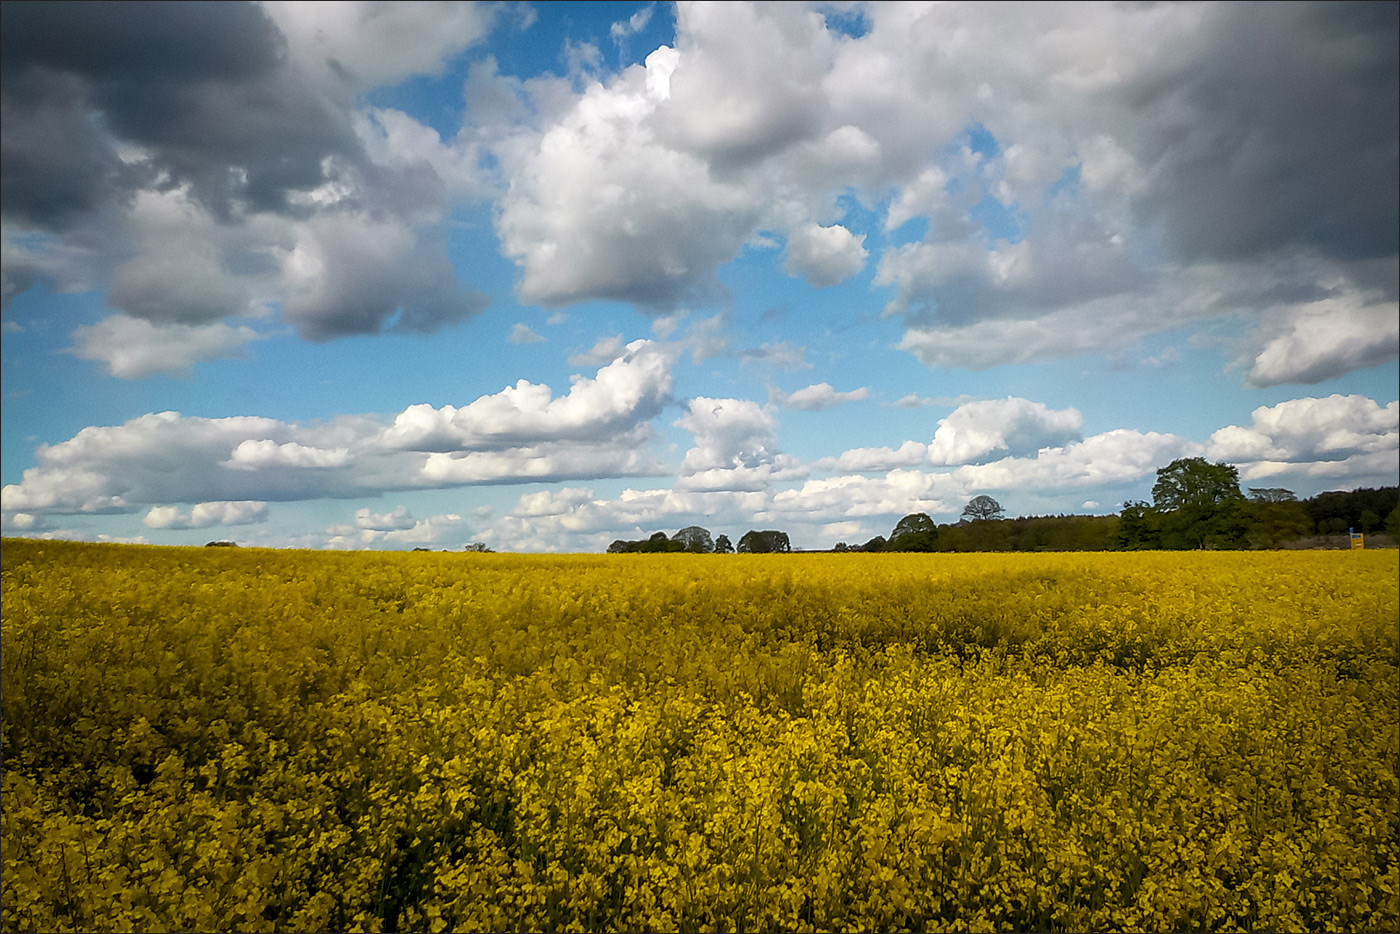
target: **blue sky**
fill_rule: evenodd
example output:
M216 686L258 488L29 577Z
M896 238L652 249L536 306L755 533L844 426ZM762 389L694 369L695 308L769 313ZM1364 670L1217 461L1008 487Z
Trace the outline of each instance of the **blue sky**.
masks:
M751 527L785 529L798 548L866 541L912 511L954 522L973 495L993 495L1011 515L1116 512L1125 500L1148 499L1157 469L1184 455L1235 464L1245 487L1286 487L1300 495L1400 482L1396 7L1392 4L1113 6L1097 4L565 4L5 4L3 8L3 533L192 545L216 538L263 546L601 551L612 541L698 524L736 539Z

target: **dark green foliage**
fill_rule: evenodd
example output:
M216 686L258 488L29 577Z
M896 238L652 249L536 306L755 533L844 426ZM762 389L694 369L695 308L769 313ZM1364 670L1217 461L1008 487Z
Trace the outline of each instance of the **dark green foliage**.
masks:
M1155 506L1142 502L1126 502L1120 516L1118 546L1127 550L1150 548L1184 549L1205 548L1273 548L1314 535L1344 535L1349 529L1369 533L1386 531L1388 520L1380 516L1400 513L1395 504L1400 493L1396 487L1327 493L1300 502L1292 491L1280 488L1250 488L1248 500L1231 492L1236 469L1224 464L1211 465L1200 458L1180 460L1158 471L1159 481L1154 490ZM1174 508L1164 508L1164 504L1176 504Z
M938 534L937 526L930 517L923 513L916 513L904 517L894 528L885 547L889 551L912 552L928 552L937 550Z
M722 554L732 554L734 551L733 545L727 535L721 533L715 541L715 553Z
M737 547L738 553L786 553L792 551L787 533L774 530L757 531L749 530L740 540Z
M709 554L715 552L715 545L708 530L698 526L691 526L682 529L672 536L672 541L681 544L683 550L693 553Z
M665 532L656 532L645 541L636 541L616 540L607 549L608 553L659 553L680 552L685 550L685 545L668 537Z
M1160 516L1151 505L1143 501L1131 501L1125 503L1119 517L1119 525L1116 538L1118 546L1124 550L1143 550L1160 548Z
M1280 543L1304 538L1311 534L1313 526L1307 515L1304 504L1294 500L1269 500L1257 499L1244 504L1241 509L1245 524L1244 538L1247 545L1252 548L1276 548Z
M1379 532L1385 528L1385 518L1400 506L1400 488L1391 486L1377 489L1368 488L1347 492L1325 492L1303 503L1309 518L1319 534L1339 534L1351 529L1362 532Z
M1163 512L1183 510L1205 510L1211 507L1239 502L1244 498L1239 489L1237 468L1223 463L1212 464L1203 457L1177 459L1157 472L1157 480L1152 491L1154 507Z
M1160 516L1160 547L1175 550L1209 548L1243 548L1248 524L1241 506L1246 502L1239 488L1237 467L1222 463L1212 464L1203 457L1177 459L1158 471L1152 494L1154 507Z

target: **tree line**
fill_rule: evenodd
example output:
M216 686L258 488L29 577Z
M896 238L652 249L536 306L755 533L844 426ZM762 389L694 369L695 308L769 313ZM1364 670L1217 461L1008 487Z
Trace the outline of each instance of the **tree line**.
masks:
M1286 488L1254 487L1241 491L1237 467L1198 458L1181 458L1158 470L1151 501L1128 501L1117 516L1066 515L1005 518L1004 508L992 497L980 494L969 501L957 523L938 524L922 512L902 517L887 537L878 535L863 544L836 543L833 552L1100 551L1129 550L1266 549L1315 537L1355 532L1400 536L1400 487L1327 492L1302 501ZM607 552L780 553L792 551L787 533L774 530L749 530L735 547L723 533L712 539L709 530L692 525L670 536L659 531L643 541L613 541Z
M750 530L741 537L737 545L733 545L727 535L721 534L712 540L710 531L698 526L689 526L668 537L665 532L656 532L647 539L638 541L616 540L607 549L608 553L659 553L682 552L703 554L718 553L786 553L792 551L789 537L785 532L774 530Z

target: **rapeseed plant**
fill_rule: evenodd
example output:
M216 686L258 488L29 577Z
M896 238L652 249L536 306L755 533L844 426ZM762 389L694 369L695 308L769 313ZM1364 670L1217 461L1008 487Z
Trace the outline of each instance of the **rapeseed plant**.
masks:
M149 548L6 540L3 551L3 839L0 920L6 930L1248 930L1396 929L1399 735L1396 553L664 556L353 554Z

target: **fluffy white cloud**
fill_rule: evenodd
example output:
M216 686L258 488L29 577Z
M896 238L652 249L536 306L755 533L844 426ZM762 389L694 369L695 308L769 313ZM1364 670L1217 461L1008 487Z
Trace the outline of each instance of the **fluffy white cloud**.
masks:
M593 497L592 490L578 488L565 487L555 491L546 490L521 495L517 505L510 513L511 516L536 518L566 514L591 501Z
M805 387L790 394L777 391L770 391L773 403L785 408L809 411L814 411L834 408L847 402L862 400L868 397L869 391L865 386L854 390L837 392L829 383L822 382Z
M463 407L413 405L400 414L384 436L384 443L391 448L436 452L497 449L509 444L529 444L545 440L598 440L625 433L658 414L669 398L674 350L654 342L639 339L627 345L623 354L597 371L594 378L575 377L568 393L555 399L549 386L522 380L496 394L484 396Z
M650 438L648 433L634 432L606 442L568 442L509 447L499 451L437 452L426 455L415 477L419 485L434 487L522 482L526 481L545 482L659 474L662 469L655 457L641 448L642 443Z
M805 475L805 469L796 459L780 452L776 443L776 422L771 413L750 400L699 397L691 401L687 413L672 424L692 432L696 445L688 450L681 464L678 490L753 491L764 489L775 481L795 479Z
M255 330L246 326L232 327L223 323L203 325L173 324L155 324L141 319L118 315L109 317L93 325L78 326L73 333L76 344L70 351L80 359L100 361L106 365L111 375L123 379L139 379L158 374L186 378L191 378L193 363L241 355L245 344L262 338Z
M13 513L5 510L0 516L0 527L5 531L12 531L24 533L32 533L45 530L50 527L43 517L27 513Z
M366 547L381 543L393 545L425 545L460 541L464 533L465 520L457 514L439 514L424 520L415 520L404 506L400 505L388 514L375 514L365 507L356 510L353 524L336 525L327 529L326 547L332 549L348 549Z
M1228 426L1213 433L1207 451L1212 459L1247 465L1275 462L1288 464L1344 461L1357 456L1395 454L1400 448L1400 403L1392 402L1384 406L1364 396L1335 394L1325 398L1302 398L1254 410L1250 427Z
M321 448L307 445L294 441L279 443L271 439L251 440L241 441L231 453L224 465L233 469L245 471L258 471L273 467L284 467L308 469L336 468L346 465L350 458L349 448Z
M597 498L590 489L569 488L527 494L488 534L496 546L599 551L615 538L637 538L694 523L735 538L749 528L782 528L802 547L829 547L836 539L859 540L887 532L902 515L924 511L940 521L955 521L963 506L976 494L993 493L1014 513L1034 514L1071 494L1088 509L1146 496L1157 470L1179 457L1235 458L1245 477L1277 479L1280 464L1293 476L1316 484L1382 482L1400 469L1396 422L1398 402L1383 407L1361 397L1308 398L1257 411L1253 428L1222 428L1206 446L1175 435L1119 429L1080 439L1073 410L1058 412L1021 400L994 400L987 422L1011 433L1011 445L1021 454L940 469L924 460L925 446L911 440L896 448L857 449L818 463L823 469L843 472L832 477L805 480L796 470L782 482L776 482L773 414L745 400L696 399L679 423L696 434L697 444L672 488L626 491L614 498ZM1033 435L1046 432L1060 439L1055 445L1036 445ZM1284 454L1296 457L1296 462L1250 459ZM980 404L972 401L964 415L976 415ZM993 431L996 443L1007 444L1007 436ZM696 486L696 477L714 484ZM975 447L985 451L991 439Z
M389 491L530 480L542 481L656 474L661 465L646 449L654 434L648 421L661 411L669 395L672 350L641 340L591 378L576 377L569 393L556 399L547 387L524 382L461 407L411 406L388 424L366 417L344 417L308 426L255 417L195 418L172 412L146 415L119 426L86 428L68 441L38 448L38 466L26 470L22 482L3 488L5 515L60 513L122 513L173 502L276 501L345 497Z
M880 477L872 478L856 475L809 480L798 489L780 491L773 496L769 511L773 516L791 521L823 522L852 517L900 516L914 512L946 513L953 507L940 491L944 481L939 475L915 470L895 469Z
M692 400L685 415L675 421L675 425L692 432L696 445L688 451L682 464L682 473L693 473L705 470L759 465L771 461L776 453L776 421L771 414L750 400L700 397Z
M810 223L790 233L787 242L784 268L790 275L799 275L818 288L835 285L856 274L862 269L869 254L863 245L866 236L854 234L842 225L825 227Z
M885 447L850 449L835 457L823 458L817 462L818 468L843 473L859 473L890 470L895 468L919 466L927 461L929 447L916 441L906 441L897 449Z
M1051 491L1081 488L1119 488L1152 476L1157 469L1180 457L1200 455L1202 446L1174 435L1125 429L1118 429L1060 446L1042 449L1034 456L1004 458L993 463L960 465L950 476L968 493L991 490L1002 491Z
M648 56L645 67L632 67L607 86L593 85L512 172L513 183L501 202L497 225L503 251L522 265L521 298L541 304L560 304L590 298L609 298L658 307L672 306L696 287L709 287L715 268L735 255L757 220L757 210L744 188L715 177L701 158L662 145L647 121L667 95L679 55L664 46Z
M154 529L191 529L206 528L218 525L235 526L267 521L268 503L258 501L248 501L230 502L224 501L199 503L186 513L173 506L157 506L150 509L143 519L143 524Z
M444 2L308 2L304 0L264 0L263 7L285 35L293 58L330 88L352 96L375 87L392 85L412 75L438 73L447 58L486 36L493 13L491 5Z
M1286 383L1315 383L1342 373L1384 363L1394 358L1400 345L1400 303L1375 297L1369 303L1354 294L1318 301L1288 310L1277 324L1267 329L1267 341L1254 357L1246 378L1250 386L1263 387Z
M1076 409L1052 410L1043 404L1015 397L1002 400L987 400L964 403L942 420L928 449L929 460L935 464L951 465L974 463L999 454L1021 455L1079 440L1083 419Z
M358 529L383 532L398 531L414 528L415 520L407 508L402 505L398 505L389 513L374 513L368 507L355 511L354 524Z
M836 43L819 14L795 5L762 7L750 4L688 4L677 7L676 63L668 77L668 91L657 120L664 140L682 150L698 153L721 167L741 166L778 153L797 142L814 136L822 127L828 105L821 87Z

